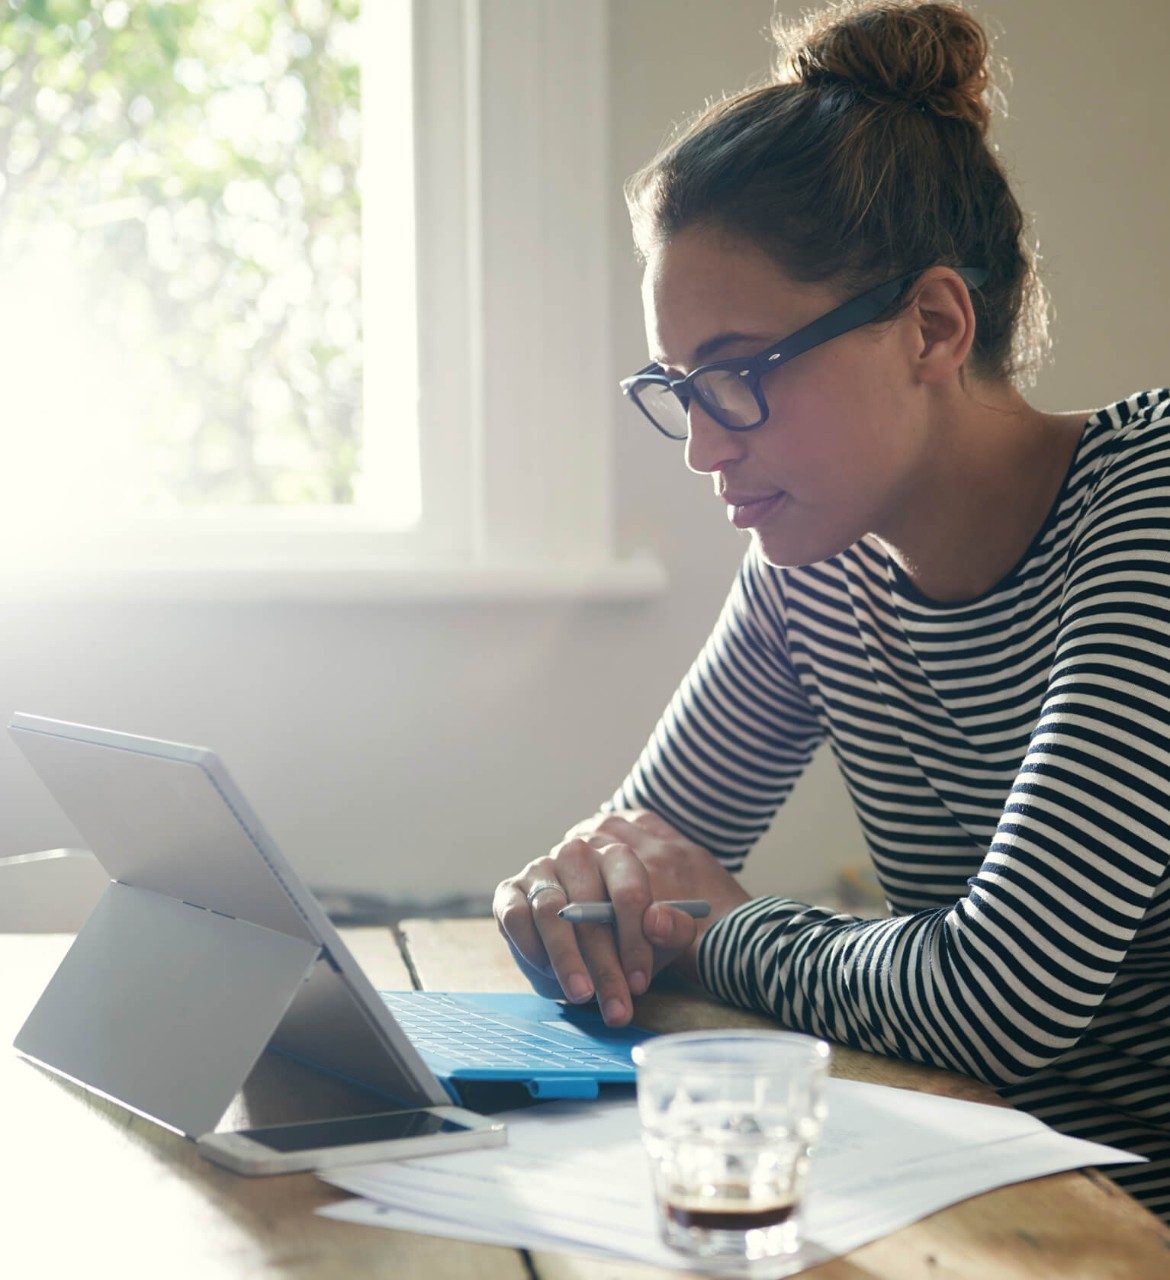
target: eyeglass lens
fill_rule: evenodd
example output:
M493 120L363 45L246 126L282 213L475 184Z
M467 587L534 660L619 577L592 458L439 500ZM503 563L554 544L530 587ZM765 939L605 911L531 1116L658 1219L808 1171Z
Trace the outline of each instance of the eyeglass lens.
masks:
M734 428L755 425L761 418L760 406L747 379L730 370L713 370L702 375L691 384L689 390L699 401L702 407L724 425ZM639 402L662 432L675 439L686 439L688 432L687 410L673 390L661 383L647 382L637 387L636 394Z
M634 392L639 404L663 433L674 439L686 439L688 432L687 412L680 400L669 387L662 383L644 382L637 385Z
M761 411L749 379L732 370L722 370L716 369L704 374L695 380L693 387L700 402L712 412L723 425L731 427L745 427L756 424L761 419Z

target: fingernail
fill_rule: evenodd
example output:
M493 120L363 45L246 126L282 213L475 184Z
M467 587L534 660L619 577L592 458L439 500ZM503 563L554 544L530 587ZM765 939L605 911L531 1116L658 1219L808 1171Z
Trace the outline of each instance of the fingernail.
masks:
M592 984L583 974L577 973L570 976L568 980L568 993L575 1000L584 1000L591 996L593 992Z
M636 971L629 975L628 983L632 993L636 995L640 995L645 991L647 983L646 975L641 971Z
M618 1021L624 1017L626 1010L624 1003L621 999L616 998L606 1001L603 1007L603 1015L606 1022L611 1023Z

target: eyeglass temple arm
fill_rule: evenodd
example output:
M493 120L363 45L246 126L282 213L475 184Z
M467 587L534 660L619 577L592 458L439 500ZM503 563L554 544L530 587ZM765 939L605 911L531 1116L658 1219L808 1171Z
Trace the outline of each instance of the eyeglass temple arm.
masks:
M917 270L848 301L802 329L790 347L780 343L782 349L760 357L758 363L763 368L781 359L788 360L816 346L878 317L922 272ZM672 386L674 380L665 375L657 363L653 362L618 384L627 395L635 382L649 377ZM989 275L987 268L960 267L953 269L970 288L980 288Z
M802 329L791 346L761 357L760 362L764 368L780 359L788 360L812 348L877 318L923 271L916 271L882 285L847 302ZM969 287L978 288L985 282L989 273L985 268L958 267L954 269Z

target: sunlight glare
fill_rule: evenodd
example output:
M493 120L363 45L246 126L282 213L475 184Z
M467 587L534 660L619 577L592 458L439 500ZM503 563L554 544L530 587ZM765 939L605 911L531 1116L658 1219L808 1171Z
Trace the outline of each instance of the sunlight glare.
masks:
M134 437L141 410L135 403L133 363L89 316L78 278L67 258L42 247L0 279L0 343L5 371L5 458L0 473L0 558L6 567L22 568L77 556L89 534L128 515L148 485L142 472L143 454Z

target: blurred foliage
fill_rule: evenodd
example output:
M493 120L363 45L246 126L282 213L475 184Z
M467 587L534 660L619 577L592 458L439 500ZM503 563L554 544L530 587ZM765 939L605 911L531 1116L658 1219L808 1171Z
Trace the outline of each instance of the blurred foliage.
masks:
M361 392L358 0L0 0L0 271L35 250L66 254L84 282L88 318L156 371L149 438L154 504L342 503L351 501L360 441Z

